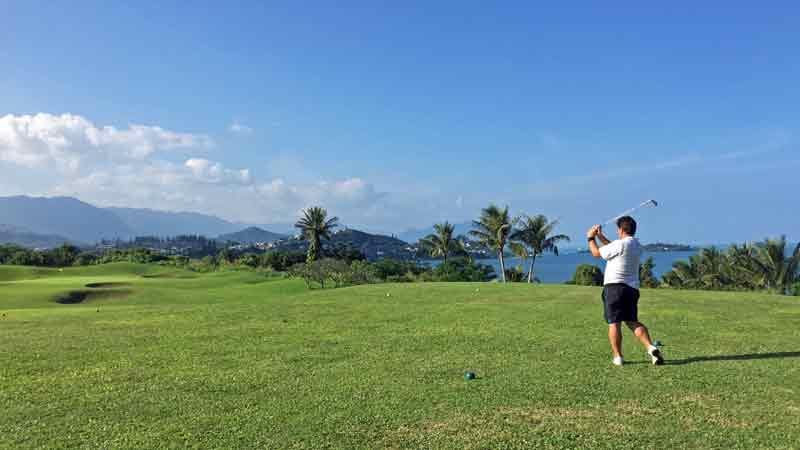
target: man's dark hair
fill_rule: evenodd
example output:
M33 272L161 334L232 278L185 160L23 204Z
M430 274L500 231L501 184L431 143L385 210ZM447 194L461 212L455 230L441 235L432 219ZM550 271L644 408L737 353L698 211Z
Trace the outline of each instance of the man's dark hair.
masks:
M618 219L616 223L618 228L625 232L628 236L634 236L636 232L637 227L637 223L632 217L628 216L623 216Z

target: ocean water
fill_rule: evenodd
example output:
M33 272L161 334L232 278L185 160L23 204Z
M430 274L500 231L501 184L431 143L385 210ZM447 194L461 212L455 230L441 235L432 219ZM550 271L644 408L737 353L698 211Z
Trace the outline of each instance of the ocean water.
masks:
M534 268L534 276L538 278L544 283L563 283L572 279L577 266L584 263L598 265L603 271L605 267L605 262L586 253L572 253L557 256L550 254L539 256L536 260ZM655 264L654 273L659 279L662 274L671 269L673 262L680 260L686 260L697 252L693 251L675 251L673 252L645 252L642 256L642 261L652 256ZM499 274L499 260L495 259L480 259L475 261L494 267L495 272ZM506 267L510 268L522 264L522 260L518 258L506 258ZM439 265L440 261L428 261L433 266ZM524 269L527 274L527 265Z

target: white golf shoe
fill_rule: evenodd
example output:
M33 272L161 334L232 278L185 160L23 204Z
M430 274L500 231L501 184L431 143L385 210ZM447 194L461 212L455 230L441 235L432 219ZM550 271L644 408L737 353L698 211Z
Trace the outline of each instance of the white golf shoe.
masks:
M663 355L662 355L660 350L656 347L651 347L648 352L649 356L650 354L651 360L653 365L662 365L664 364L664 360Z
M619 356L612 358L612 364L616 366L623 366L624 362L623 357Z

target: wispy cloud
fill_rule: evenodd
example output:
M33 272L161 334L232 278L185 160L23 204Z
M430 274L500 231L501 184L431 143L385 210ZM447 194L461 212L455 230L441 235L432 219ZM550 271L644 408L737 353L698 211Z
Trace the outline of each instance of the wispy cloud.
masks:
M612 166L602 170L597 170L584 174L567 175L552 180L542 181L529 186L531 193L545 194L549 195L563 191L567 191L575 187L583 187L596 183L625 177L646 175L686 167L706 167L713 165L715 169L719 169L718 165L727 162L747 160L754 160L746 167L779 167L781 163L772 162L766 165L755 164L754 158L785 149L792 144L791 135L782 131L771 135L762 144L747 150L732 151L718 154L704 155L699 152L690 153L673 158L655 162L623 166ZM740 167L733 170L743 169Z
M243 124L238 121L234 121L228 128L229 132L239 135L245 135L250 134L254 131L252 128Z

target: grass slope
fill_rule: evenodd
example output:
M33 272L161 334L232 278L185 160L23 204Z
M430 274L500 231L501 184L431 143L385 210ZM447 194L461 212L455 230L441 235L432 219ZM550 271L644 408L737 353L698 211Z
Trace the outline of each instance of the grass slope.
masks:
M610 365L597 289L554 285L444 284L377 285L308 292L300 281L267 278L248 271L195 276L155 266L111 265L106 267L45 271L22 268L0 268L0 393L0 447L183 448L187 447L334 448L723 448L793 448L800 440L800 336L798 299L766 295L706 292L642 291L642 317L665 346L670 365L653 368L627 334L625 348L629 364L622 369ZM57 296L92 283L123 283L94 289L125 289L126 296L104 295L71 306L55 303ZM476 371L480 379L463 381L464 370Z

